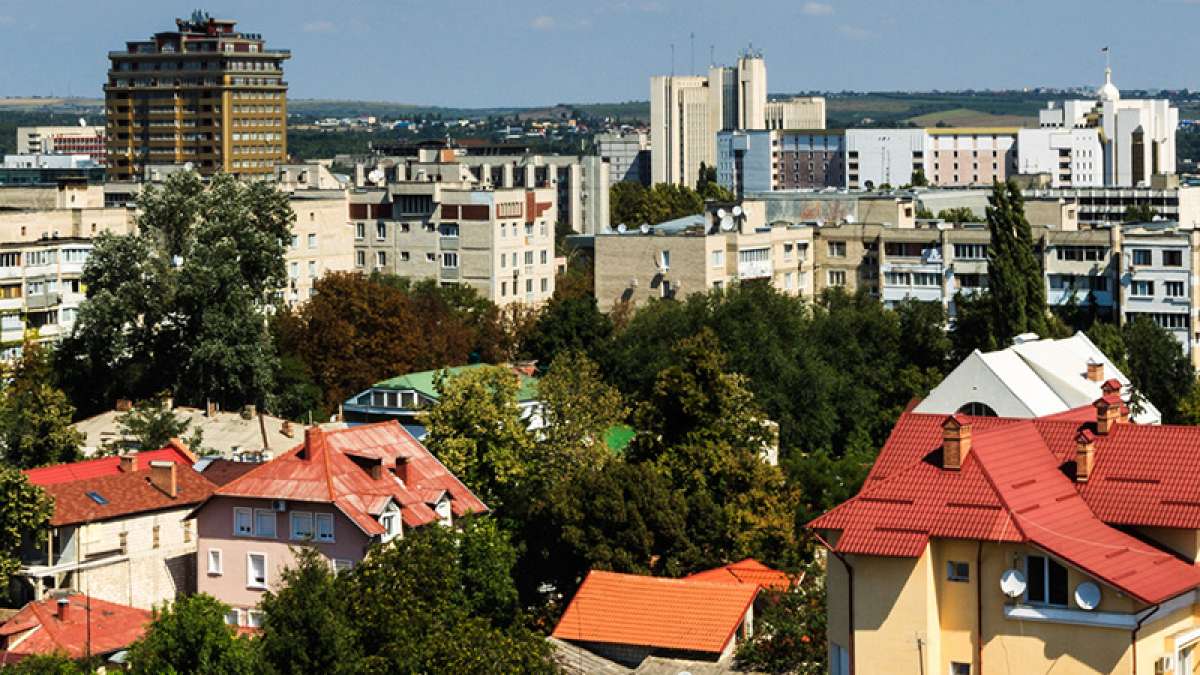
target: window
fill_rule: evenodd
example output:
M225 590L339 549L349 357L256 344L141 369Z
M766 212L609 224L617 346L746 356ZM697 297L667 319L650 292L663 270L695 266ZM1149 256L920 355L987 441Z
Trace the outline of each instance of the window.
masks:
M1056 249L1056 255L1058 260L1071 261L1103 261L1107 255L1107 248L1102 246L1058 246Z
M380 517L380 523L385 531L383 537L384 541L388 541L399 534L399 527L398 514L394 513L386 513Z
M915 272L913 275L914 286L935 287L940 285L940 275L936 273Z
M438 257L436 253L432 252L426 252L426 262L433 263L438 261Z
M314 232L307 235L307 246L309 249L313 249L317 248L317 236Z
M507 256L502 253L501 252L500 259L500 268L503 269L507 267Z
M273 510L261 509L254 509L255 536L266 538L276 538L276 514Z
M1183 252L1180 250L1164 250L1162 253L1162 265L1168 267L1182 267L1183 263Z
M1148 249L1132 249L1132 264L1139 266L1148 266L1152 265L1152 251Z
M356 230L355 239L361 240L365 238L365 223L359 222L355 224L356 226Z
M969 582L969 563L957 561L947 561L947 578L949 581L962 582Z
M951 662L950 665L949 675L971 675L971 664L960 662Z
M262 553L247 553L247 587L251 588L264 589L267 587L267 573L266 568L267 562L266 555Z
M507 294L507 282L505 281L501 283L501 288L500 293L501 297L505 297Z
M783 244L783 256L784 260L791 260L793 255L794 245L792 242L787 242Z
M308 261L308 276L311 278L317 278L317 265L315 261Z
M661 250L659 256L659 267L664 270L668 270L670 267L670 250Z
M378 251L376 254L376 267L381 268L386 266L387 262L387 256L386 252L382 251Z
M332 566L335 576L352 570L354 566L353 560L335 559L332 562Z
M365 267L365 251L356 251L356 267Z
M827 281L829 286L835 286L840 287L846 285L846 272L843 270L829 270L827 273Z
M1149 297L1154 295L1154 282L1149 280L1133 280L1131 283L1131 290L1130 292L1132 296L1138 296Z
M387 231L386 223L380 222L376 225L377 229L376 238L381 241L386 239L386 235Z
M540 264L545 265L548 261L548 251L543 249L540 253Z
M452 237L456 238L459 237L459 225L456 223L444 223L440 225L439 230L442 237Z
M399 258L400 262L408 262L410 259L410 253L407 251L400 251Z
M264 614L260 611L256 610L247 610L247 626L254 628L261 628Z
M290 538L294 540L308 540L314 538L313 521L313 514L306 512L292 512L290 515L290 525L291 531Z
M314 518L316 529L316 540L323 542L334 542L334 525L333 514L327 513L317 513ZM409 406L410 408L416 406Z
M225 614L224 620L226 625L237 626L240 624L240 612L236 609L232 609Z
M222 554L220 549L209 549L207 558L208 562L208 575L220 575L223 573L222 564Z
M525 265L532 265L534 260L533 251L524 251L524 261Z
M1065 567L1045 556L1030 555L1026 557L1026 573L1027 583L1026 600L1031 603L1063 606L1067 606L1067 571Z
M837 257L842 258L846 257L846 241L829 241L827 244L828 257Z
M997 413L988 405L981 402L973 401L965 404L959 408L958 412L968 415L978 417L998 417Z
M769 249L765 248L755 248L753 249L745 249L738 251L738 259L739 263L767 262L769 259Z
M717 250L711 252L712 267L716 268L723 267L725 263L724 260L724 251Z
M973 260L987 260L988 244L954 244L954 256L956 259Z
M849 653L847 649L835 643L831 642L829 644L829 669L830 675L849 675L850 671L849 664Z
M299 266L298 262L291 262L289 266L289 278L295 279L299 277ZM32 289L29 294L33 294Z
M1185 293L1185 286L1183 281L1164 281L1164 292L1167 297L1184 297Z
M238 507L234 509L234 534L237 536L251 536L253 532L253 523L252 510L249 508Z
M442 268L458 268L459 264L457 252L444 252L442 255Z
M543 277L540 281L540 290L544 293L548 291L548 278Z

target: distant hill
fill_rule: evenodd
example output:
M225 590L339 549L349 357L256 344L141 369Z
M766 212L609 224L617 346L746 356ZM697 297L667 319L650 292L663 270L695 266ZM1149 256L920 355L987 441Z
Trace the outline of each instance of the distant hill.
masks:
M958 108L949 110L925 114L910 118L907 120L918 127L1037 127L1038 118L1032 116L1012 115L1000 115L963 108Z

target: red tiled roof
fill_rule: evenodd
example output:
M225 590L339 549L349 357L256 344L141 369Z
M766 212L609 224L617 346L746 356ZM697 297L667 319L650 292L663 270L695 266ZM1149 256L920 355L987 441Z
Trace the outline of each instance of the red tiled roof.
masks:
M583 582L553 632L553 636L561 639L715 653L721 653L734 634L759 591L759 585L704 582L687 579L669 579L592 570Z
M43 486L95 477L116 475L120 473L120 459L117 455L30 469L24 471L30 482L36 485ZM188 466L195 464L196 458L180 441L172 440L167 446L159 450L145 451L136 453L138 471L148 470L151 461L167 460Z
M897 423L860 493L809 524L811 528L842 531L835 548L842 552L884 556L919 557L930 537L996 541L1026 542L1053 553L1099 579L1145 602L1156 602L1200 585L1200 570L1105 523L1200 527L1200 500L1188 497L1200 475L1200 461L1190 449L1200 446L1200 427L1143 426L1119 423L1110 434L1095 437L1095 463L1088 483L1072 481L1077 435L1092 426L1075 418L1062 414L1040 419L969 418L974 430L971 449L959 471L941 469L942 415L905 413Z
M204 477L217 486L224 485L248 472L258 465L254 462L244 462L217 458L209 460L201 472Z
M781 590L787 590L792 584L792 577L784 572L773 569L751 558L746 559L720 567L695 573L684 578L689 580L722 583L730 583L755 584L764 589Z
M0 627L0 634L8 638L10 648L0 653L0 665L11 663L28 656L61 652L74 659L85 657L88 649L89 602L87 596L80 594L66 595L69 605L65 620L59 620L57 612L57 599L52 597L28 604ZM93 655L103 655L125 648L141 637L152 616L149 611L92 598L90 602L90 650Z
M188 466L177 467L177 492L175 497L171 497L150 482L150 470L141 470L130 473L121 473L52 484L42 488L54 500L56 508L49 524L57 526L96 521L138 513L193 505L202 502L210 496L215 486ZM90 495L98 495L105 503L101 503Z
M400 506L403 522L409 526L419 526L436 521L438 517L428 497L449 493L454 515L486 511L487 507L396 421L379 423L329 431L314 427L307 430L304 443L272 460L256 467L216 490L215 495L332 503L369 535L383 534L383 528L375 518L393 499ZM382 462L383 475L376 480L355 458L365 463Z

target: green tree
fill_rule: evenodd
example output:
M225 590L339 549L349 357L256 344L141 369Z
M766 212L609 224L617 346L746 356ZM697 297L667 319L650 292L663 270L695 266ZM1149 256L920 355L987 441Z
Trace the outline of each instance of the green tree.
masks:
M347 578L344 594L348 616L357 639L360 673L420 672L492 673L499 672L556 672L546 640L524 629L511 572L515 555L507 539L491 519L470 519L462 521L463 528L421 527L374 551Z
M940 210L937 215L938 219L957 224L979 222L979 219L971 208L967 207L957 207L953 208Z
M930 185L923 169L918 169L913 172L911 185L914 187L925 187Z
M1138 223L1151 222L1159 214L1152 206L1146 203L1128 205L1124 211L1123 218L1123 223Z
M919 220L930 220L935 218L935 214L923 205L916 208L915 218Z
M1014 181L995 183L987 210L987 222L991 237L989 249L989 291L996 330L995 339L1005 345L1012 337L1027 332L1045 334L1046 300L1043 274L1035 252L1031 228L1025 216L1023 197Z
M263 660L272 671L284 675L303 675L309 673L357 673L356 653L353 634L347 618L345 596L326 559L312 546L302 546L294 549L295 563L282 572L280 590L265 593L260 605L265 615L259 644Z
M1142 397L1150 402L1161 411L1164 422L1173 423L1179 419L1180 402L1192 391L1195 380L1195 372L1178 342L1172 334L1147 317L1137 317L1122 328L1123 340L1126 347L1125 359L1129 367L1127 373L1135 393L1134 407Z
M570 476L580 469L601 467L611 459L612 454L605 441L605 435L611 428L624 422L629 412L619 391L603 381L598 366L581 351L567 351L555 360L546 374L538 383L539 397L544 407L543 416L545 426L538 441L539 450L543 457L541 464L556 478Z
M30 483L24 474L17 468L0 463L0 590L0 596L6 596L11 576L20 568L20 556L23 545L40 545L44 540L54 508L53 501L41 488Z
M735 656L739 668L760 672L816 675L826 672L826 647L825 572L819 563L813 562L807 566L792 589L764 591L763 612L756 616L754 636L740 645Z
M1184 397L1180 400L1176 417L1176 422L1180 424L1193 425L1200 425L1200 382L1193 381L1190 388Z
M594 294L584 297L554 297L540 312L535 326L523 348L528 355L538 361L541 368L548 368L559 353L568 350L579 350L590 354L611 334L612 326L610 318L599 311Z
M53 654L40 654L28 656L14 663L5 665L4 670L5 675L86 675L97 672L95 668L90 667L81 662L74 661L62 652Z
M184 597L155 612L155 617L143 637L131 646L129 659L130 671L136 675L157 675L163 673L177 673L181 675L249 675L261 672L261 663L256 643L252 639L235 637L233 626L225 624L225 617L230 608L206 593Z
M84 439L83 435L71 426L75 411L64 392L54 387L50 356L41 345L27 340L23 347L22 353L9 372L9 380L0 393L0 452L7 463L15 467L24 468L74 461L80 457L79 449Z
M121 414L115 418L122 436L135 438L138 450L152 450L162 448L173 438L182 438L190 423L188 419L176 415L172 409L168 407L164 397L138 402L129 412Z
M78 406L89 412L105 408L118 398L144 399L168 389L183 401L198 405L211 399L232 410L253 402L265 407L273 390L277 359L265 325L275 292L286 284L284 255L294 217L286 195L266 183L240 181L228 175L217 175L206 185L191 171L172 175L162 187L151 186L139 196L138 235L98 237L83 276L88 296L74 328L61 344L59 366Z
M736 198L734 194L718 182L716 166L707 166L702 162L697 180L696 193L705 201L733 202Z
M444 371L434 381L441 398L429 412L426 445L456 476L466 484L493 510L502 510L506 502L536 470L533 438L526 430L526 423L521 419L517 399L519 381L510 369L500 366L488 366L464 371L451 377Z
M1129 373L1129 365L1126 359L1126 346L1121 328L1114 323L1102 322L1097 322L1087 329L1086 335L1101 352L1123 373Z

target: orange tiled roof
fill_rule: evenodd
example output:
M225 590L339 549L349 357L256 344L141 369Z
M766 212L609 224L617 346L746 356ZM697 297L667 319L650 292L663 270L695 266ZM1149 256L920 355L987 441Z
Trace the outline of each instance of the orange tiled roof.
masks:
M713 582L717 583L754 584L764 589L779 590L786 590L791 587L793 579L787 573L773 569L752 558L746 559L720 567L695 573L686 577L687 580Z
M687 579L670 579L592 570L583 582L552 634L559 639L714 653L721 653L731 640L760 589L758 585L706 582Z
M89 601L83 593L66 596L69 603L65 619L59 619L57 599L52 597L28 604L0 627L0 635L7 638L12 647L0 653L0 665L14 662L27 656L64 652L72 659L84 657L88 649L88 608L90 603L90 652L95 655L107 654L125 648L141 637L152 617L151 612L94 598Z

